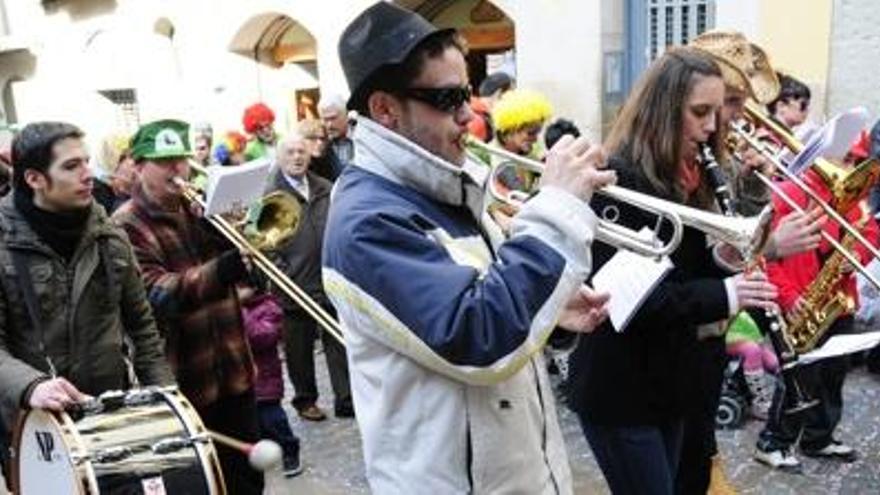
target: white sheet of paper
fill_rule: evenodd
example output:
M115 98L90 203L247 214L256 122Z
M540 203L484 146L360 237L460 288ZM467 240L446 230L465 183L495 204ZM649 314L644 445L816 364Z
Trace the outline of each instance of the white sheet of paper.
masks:
M660 260L639 255L621 248L593 277L592 284L595 290L609 293L610 297L608 304L610 321L618 332L622 332L632 317L653 289L672 268L673 264L669 258L665 257ZM650 235L649 229L643 229L639 234Z
M857 334L836 335L831 337L820 347L800 356L798 360L800 364L807 364L824 359L857 352L870 349L876 346L880 341L880 331L875 331Z
M265 187L271 163L266 159L258 159L238 166L216 167L210 167L207 188L206 215L225 213L238 207L247 207L261 198Z
M804 144L804 149L793 158L788 169L797 174L815 161L819 156L829 159L838 160L844 157L861 131L869 123L869 113L865 107L856 107L839 114L830 120L821 128L812 134Z

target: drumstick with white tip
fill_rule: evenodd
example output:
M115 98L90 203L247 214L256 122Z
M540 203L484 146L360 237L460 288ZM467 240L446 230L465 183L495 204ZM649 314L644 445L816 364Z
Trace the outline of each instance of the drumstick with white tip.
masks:
M247 456L251 466L260 471L266 471L274 467L281 465L282 457L282 451L280 446L275 441L264 439L252 444L228 436L214 431L209 431L211 438L216 442L237 450L241 452Z

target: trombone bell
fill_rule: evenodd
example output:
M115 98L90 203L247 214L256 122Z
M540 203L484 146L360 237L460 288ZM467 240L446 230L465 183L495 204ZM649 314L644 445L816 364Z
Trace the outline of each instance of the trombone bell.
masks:
M301 218L301 207L299 203L291 194L281 191L275 191L265 196L248 209L243 232L246 238L258 249L262 251L272 251L277 249L291 238L297 231Z

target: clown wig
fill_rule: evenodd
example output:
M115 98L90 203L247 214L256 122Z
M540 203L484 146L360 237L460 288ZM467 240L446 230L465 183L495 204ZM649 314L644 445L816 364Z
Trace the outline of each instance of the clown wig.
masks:
M519 89L505 92L492 110L492 116L496 131L500 134L506 134L524 127L535 124L541 125L551 117L553 111L549 100L540 93L529 90Z
M236 131L229 131L224 136L220 143L214 148L214 157L221 165L233 165L232 156L244 152L247 142L247 138L242 134Z
M270 125L274 123L275 116L273 112L269 107L262 103L256 103L246 108L244 112L242 123L246 132L253 135L261 126Z

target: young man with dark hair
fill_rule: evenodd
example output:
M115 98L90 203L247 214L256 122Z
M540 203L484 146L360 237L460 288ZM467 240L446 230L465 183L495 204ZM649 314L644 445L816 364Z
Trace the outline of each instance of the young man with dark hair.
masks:
M789 129L793 129L806 121L808 115L811 98L811 92L808 86L794 77L781 73L777 73L780 86L780 90L778 95L774 100L767 104L768 111L773 118L785 126Z
M132 243L158 324L167 342L166 354L183 393L195 407L207 428L248 442L258 440L258 420L255 393L255 365L245 336L236 285L248 282L249 270L241 255L186 204L179 182L189 176L189 125L175 120L160 120L142 126L131 140L131 149L139 179L132 192L132 199L114 213L113 220L125 229ZM238 494L261 494L263 486L262 474L249 467L241 453L224 446L218 446L218 453L228 492Z
M470 96L464 52L453 30L439 30L419 16L387 2L378 2L359 15L344 31L338 48L352 97L348 104L360 112L354 134L355 160L338 179L325 236L323 255L324 287L338 311L345 334L357 419L362 433L367 479L375 493L572 493L571 475L540 350L556 322L574 331L589 332L605 317L604 299L582 286L590 271L589 247L597 221L587 203L594 189L613 181L613 174L596 170L604 163L600 148L566 137L549 154L542 189L514 219L510 238L493 254L480 229L483 189L469 174L477 165L467 162L465 152L466 125L473 115L467 104Z
M76 126L59 122L40 122L27 125L15 138L11 147L14 166L13 191L0 202L0 361L0 409L4 426L14 425L17 412L24 408L39 408L60 411L94 394L131 387L130 366L142 385L170 384L174 381L163 355L162 344L127 235L111 224L104 211L92 198L92 178L82 133ZM10 431L1 432L8 443Z

